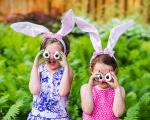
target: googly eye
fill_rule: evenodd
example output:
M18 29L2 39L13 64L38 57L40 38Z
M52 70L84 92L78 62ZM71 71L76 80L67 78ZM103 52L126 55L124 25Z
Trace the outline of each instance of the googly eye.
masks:
M43 57L46 59L50 57L49 51L45 50L43 53Z
M57 50L54 54L54 59L59 60L61 57L59 52Z
M105 80L107 81L111 81L112 77L110 73L107 73L105 76Z
M103 76L100 72L99 76L99 80L102 81L103 80Z
M99 82L99 76L101 75L97 74L96 75L94 79L95 81Z

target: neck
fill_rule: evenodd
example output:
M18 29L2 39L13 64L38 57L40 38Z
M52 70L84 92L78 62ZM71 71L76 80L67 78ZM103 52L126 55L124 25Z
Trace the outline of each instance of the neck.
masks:
M47 64L46 62L45 67L50 73L55 73L57 71L59 71L57 70L61 67L55 68L57 69L52 69L50 68L48 62Z

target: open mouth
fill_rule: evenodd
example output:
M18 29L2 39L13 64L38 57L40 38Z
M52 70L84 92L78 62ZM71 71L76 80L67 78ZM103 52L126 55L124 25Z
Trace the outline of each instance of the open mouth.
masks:
M56 64L56 61L52 60L47 61L50 62L48 63L52 65Z
M103 84L108 82L102 81L101 83Z

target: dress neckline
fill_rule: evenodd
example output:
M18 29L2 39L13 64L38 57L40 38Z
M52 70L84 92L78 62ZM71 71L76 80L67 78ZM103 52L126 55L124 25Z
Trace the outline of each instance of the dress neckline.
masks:
M46 64L42 64L43 68L47 73L48 71L48 74L53 75L59 72L63 67L59 67L56 71L52 72L51 72L46 68Z
M103 89L104 88L99 88L96 86L94 86L94 90L95 89L99 91L105 91L111 89L112 89L112 87L108 87Z

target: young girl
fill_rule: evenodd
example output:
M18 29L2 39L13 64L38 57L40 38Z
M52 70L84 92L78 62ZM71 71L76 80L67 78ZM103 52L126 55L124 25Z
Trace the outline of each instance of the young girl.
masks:
M68 64L67 59L66 57L69 52L70 48L65 36L69 33L70 33L74 26L75 21L74 23L73 13L70 9L63 18L62 21L62 25L60 30L56 33L55 34L51 32L46 28L43 26L27 22L21 22L12 24L11 26L15 31L23 33L30 36L36 36L42 34L44 34L44 39L41 45L41 50L36 56L33 65L30 77L29 87L30 91L33 96L33 103L32 110L29 115L27 119L30 120L69 120L68 111L67 112L68 97L73 77L73 73L71 68ZM40 61L43 56L45 57L45 64L40 64Z
M90 37L92 43L95 50L91 59L90 64L90 69L91 75L87 84L83 85L81 88L81 104L83 112L83 120L117 120L124 113L125 107L125 100L124 102L125 96L125 91L124 89L119 83L116 75L117 71L117 63L115 58L113 49L120 35L126 30L131 27L133 23L132 21L119 25L114 28L113 28L108 41L107 47L104 49L102 49L101 42L99 37L98 32L95 27L91 25L85 21L82 21L82 26L78 26L81 30L85 32L89 32Z

